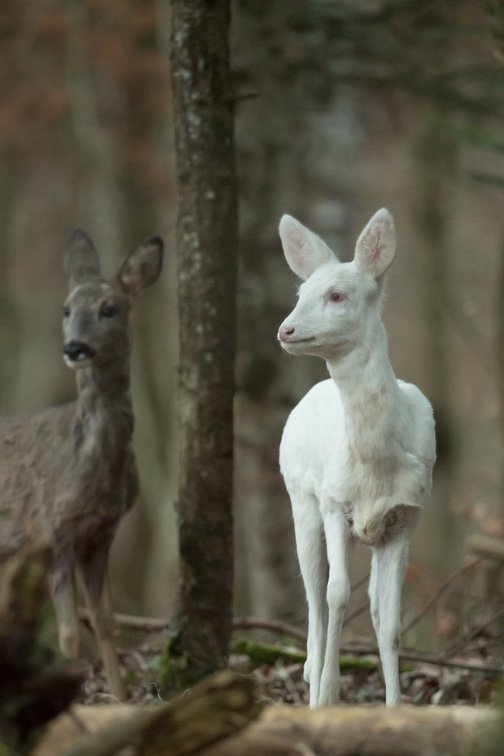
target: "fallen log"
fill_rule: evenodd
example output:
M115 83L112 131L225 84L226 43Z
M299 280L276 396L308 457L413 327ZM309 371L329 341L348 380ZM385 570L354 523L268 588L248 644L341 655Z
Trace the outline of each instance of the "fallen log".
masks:
M283 706L273 706L266 709L258 720L240 733L199 752L201 756L292 756L296 754L316 754L320 756L429 756L436 753L445 756L477 756L502 753L502 732L498 732L499 714L493 710L467 707L424 707L400 706L395 708L342 706L312 710ZM496 750L492 752L489 745L495 739Z
M201 751L204 747L241 729L259 714L263 707L256 701L253 680L246 676L228 672L221 672L204 681L176 698L172 703L150 706L115 705L111 706L75 706L52 722L33 751L33 756L109 756L133 745L137 756L187 756Z
M447 756L489 755L488 743L500 720L498 712L492 709L468 707L424 707L402 706L393 708L340 706L314 710L285 706L267 706L255 720L261 708L256 702L251 679L225 671L178 697L172 704L146 707L127 705L99 706L75 706L52 723L32 756L111 756L127 746L133 746L136 756L292 756L296 754L315 754L321 756L427 756L438 753Z

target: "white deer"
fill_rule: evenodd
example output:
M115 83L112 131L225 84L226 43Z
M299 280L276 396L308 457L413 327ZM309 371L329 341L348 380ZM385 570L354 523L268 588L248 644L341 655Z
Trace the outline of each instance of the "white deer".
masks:
M369 592L372 621L376 633L385 682L387 706L400 702L398 658L400 642L400 600L411 532L430 493L435 455L434 421L431 405L416 386L397 380L389 360L386 333L381 317L385 273L395 257L396 239L393 218L385 208L373 216L358 238L353 262L342 263L319 237L289 215L282 216L279 230L285 256L292 271L305 281L300 287L298 304L278 329L278 339L285 350L294 355L313 355L325 359L331 378L315 385L292 411L286 423L280 447L280 466L292 504L297 551L308 603L308 643L304 677L310 685L310 706L330 705L340 700L339 654L343 617L350 593L349 562L354 538L372 546Z

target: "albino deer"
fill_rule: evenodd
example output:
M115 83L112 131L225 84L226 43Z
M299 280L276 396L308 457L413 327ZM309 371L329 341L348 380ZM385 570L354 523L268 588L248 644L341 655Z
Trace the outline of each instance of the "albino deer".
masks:
M132 302L138 293L157 279L161 269L163 244L159 237L151 238L128 255L113 280L102 279L97 253L85 232L77 230L71 236L65 255L65 268L70 277L70 293L63 307L64 359L69 367L76 370L78 393L77 401L31 415L0 418L0 559L5 559L27 544L51 549L50 587L56 614L60 649L65 656L75 659L79 653L79 627L75 589L76 567L80 575L111 692L120 699L125 698L114 641L107 571L109 549L120 520L132 505L137 495L138 484L132 440L133 416L129 386L129 315Z
M435 453L434 420L430 404L417 387L397 380L389 361L385 328L380 317L385 274L395 256L396 242L393 218L386 209L379 210L371 219L358 238L353 262L341 263L321 239L288 214L282 217L279 230L285 256L292 271L305 281L300 287L298 304L280 327L277 335L282 347L292 355L307 354L325 359L331 378L316 384L290 413L280 445L280 466L292 504L297 551L308 603L308 642L305 678L310 685L310 707L338 702L340 687L339 654L343 616L349 597L349 561L354 537L373 548L369 589L372 619L378 642L385 682L387 706L400 702L398 659L400 640L400 597L411 532L430 493Z

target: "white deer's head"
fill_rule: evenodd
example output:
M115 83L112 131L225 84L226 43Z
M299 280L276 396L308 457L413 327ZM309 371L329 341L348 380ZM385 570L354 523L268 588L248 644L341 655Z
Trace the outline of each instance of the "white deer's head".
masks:
M283 348L290 353L315 355L330 360L348 354L357 344L362 344L370 324L379 318L383 277L395 257L396 247L396 238L393 218L387 209L381 209L372 217L359 236L353 261L342 264L323 240L290 215L284 215L280 222L279 231L285 256L290 268L304 281L299 290L299 298L296 307L281 325L278 331L278 338Z

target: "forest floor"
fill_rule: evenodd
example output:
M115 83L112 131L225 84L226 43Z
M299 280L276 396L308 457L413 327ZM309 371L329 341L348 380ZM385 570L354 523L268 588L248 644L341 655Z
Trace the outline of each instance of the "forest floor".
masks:
M446 660L442 656L426 655L426 660L408 658L423 655L419 652L405 653L401 666L401 686L404 702L416 705L473 705L493 702L497 696L498 669L502 670L504 643L493 647L491 651L486 643L481 643L478 649ZM303 653L292 647L274 646L284 650L276 661L260 663L253 661L247 653L233 653L230 658L230 669L252 675L255 681L258 699L265 703L281 703L304 707L308 702L308 687L303 678L303 661L290 661L287 657ZM163 653L167 638L160 634L150 637L135 649L122 649L119 654L130 703L145 704L163 700L159 686ZM376 654L362 654L362 644L358 656L345 655L342 673L342 702L350 704L379 704L384 702L384 686ZM107 692L101 664L89 665L79 701L88 704L101 703L114 700ZM251 641L252 649L262 649L262 642ZM272 646L263 646L270 650Z
M405 627L400 660L401 689L404 702L416 705L467 705L490 704L503 695L504 623L504 539L481 536L474 540L471 557L440 585L424 584L416 588L423 599ZM263 702L305 706L308 702L308 687L303 678L306 641L305 631L278 620L234 619L234 639L228 668L254 676L258 698ZM168 639L166 620L117 615L119 654L130 703L148 703L163 700L159 684L162 674L162 662ZM363 612L369 612L367 597L363 597L362 605L345 620L343 628L350 641L341 647L341 697L344 704L383 704L385 694L375 640L357 638L352 621ZM83 704L111 701L100 666L98 662L88 667L80 699ZM441 650L434 652L406 646L416 638L425 637ZM367 575L356 582L352 589L364 591L367 581ZM81 610L81 619L89 625L87 610ZM485 597L481 586L491 586ZM418 579L417 571L409 577Z
M502 686L504 650L503 540L485 538L478 540L476 553L442 583L434 587L427 585L419 608L406 624L400 658L401 689L404 702L416 705L466 705L491 704L504 693ZM306 638L304 631L283 622L242 618L234 621L234 638L229 664L230 669L252 675L255 680L257 695L262 702L306 706L308 702L308 687L303 678ZM168 639L166 621L116 614L122 671L130 703L146 703L163 700L159 685L162 674L162 662ZM383 704L385 694L375 639L358 638L351 623L345 632L350 641L341 647L341 697L344 704ZM110 701L100 665L89 665L80 700L85 704ZM434 652L406 646L417 637L428 637L439 650ZM366 598L358 609L345 620L344 627L364 611L369 611ZM360 579L353 587L357 590L364 590L367 579ZM484 598L480 585L491 585L493 590ZM86 611L82 610L82 619L86 621Z

